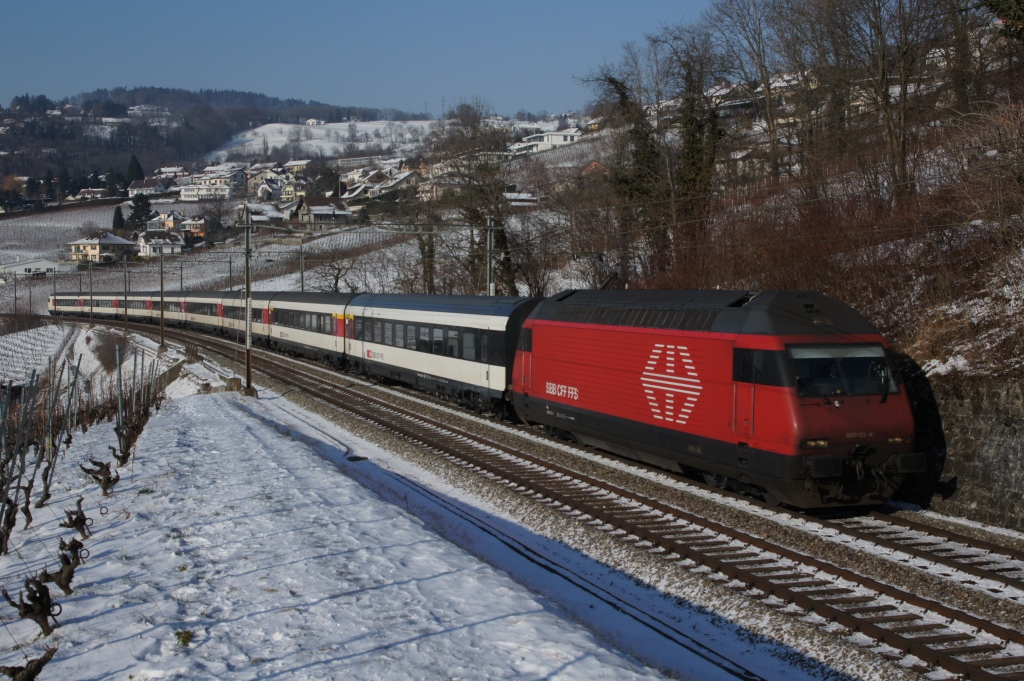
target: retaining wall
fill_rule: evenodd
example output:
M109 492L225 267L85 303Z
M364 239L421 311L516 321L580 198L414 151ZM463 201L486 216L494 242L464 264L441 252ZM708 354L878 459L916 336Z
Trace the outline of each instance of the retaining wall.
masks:
M1005 379L921 377L907 382L915 413L918 445L928 452L931 464L929 474L912 482L901 496L940 512L1018 530L1024 530L1024 389L1018 381Z

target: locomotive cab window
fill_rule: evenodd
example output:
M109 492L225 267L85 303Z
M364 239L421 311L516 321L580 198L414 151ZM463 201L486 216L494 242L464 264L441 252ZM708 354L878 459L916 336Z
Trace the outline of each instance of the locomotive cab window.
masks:
M788 350L795 368L798 393L801 397L861 396L895 394L899 392L895 375L886 352L881 344L859 345L790 346Z

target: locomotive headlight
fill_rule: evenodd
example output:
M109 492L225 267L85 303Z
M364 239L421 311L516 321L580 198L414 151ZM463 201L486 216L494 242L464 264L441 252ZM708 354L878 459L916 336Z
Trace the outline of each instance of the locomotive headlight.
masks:
M829 444L828 439L820 438L822 439L809 439L805 440L800 444L804 448L827 448Z
M893 445L900 445L909 443L909 438L905 437L894 437L888 437L888 444Z

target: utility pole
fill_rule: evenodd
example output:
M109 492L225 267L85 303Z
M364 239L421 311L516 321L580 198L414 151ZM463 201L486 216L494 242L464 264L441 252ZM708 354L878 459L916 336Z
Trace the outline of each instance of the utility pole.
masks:
M17 273L15 270L12 274L14 281L14 315L17 316Z
M233 290L233 256L229 255L229 269L228 286L228 290Z
M179 258L179 290L184 292L183 279L183 266L184 260L182 254Z
M493 267L493 237L494 221L493 217L487 216L486 253L486 270L487 296L495 296L494 268Z
M124 330L125 336L127 339L128 331L128 260L129 254L125 253L123 262L124 266Z
M300 234L299 254L300 262L300 292L304 292L304 265L303 242L303 238Z
M165 319L164 315L165 305L165 297L164 284L163 267L164 261L162 249L161 249L159 261L160 289L160 352L166 351L165 332Z
M242 395L252 397L259 397L252 385L252 330L251 267L251 224L245 224L245 260L246 334L246 387Z
M89 259L89 322L91 327L93 323L93 261Z

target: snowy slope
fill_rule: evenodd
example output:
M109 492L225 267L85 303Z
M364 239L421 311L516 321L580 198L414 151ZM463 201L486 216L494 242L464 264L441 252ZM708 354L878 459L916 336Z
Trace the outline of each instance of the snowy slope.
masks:
M62 509L72 507L79 494L93 522L89 561L77 571L73 596L53 595L62 604L61 627L51 639L39 639L35 624L11 620L5 622L0 665L18 664L40 655L45 645L61 645L43 678L335 679L512 678L607 679L661 678L661 674L615 649L629 650L676 676L687 678L820 678L821 668L782 646L750 636L721 618L659 594L559 544L476 508L469 501L427 489L401 475L398 459L377 447L322 421L266 390L258 402L229 393L190 396L185 378L139 439L138 456L108 500L75 467L89 456L106 460L113 437L109 424L78 434L58 476L57 494L27 532L16 532L13 554L0 560L0 582L15 592L25 575L56 563L57 538L72 535L58 526ZM678 633L667 638L648 627L652 616L674 623ZM187 648L179 643L184 631L193 636ZM575 619L602 633L602 641Z

